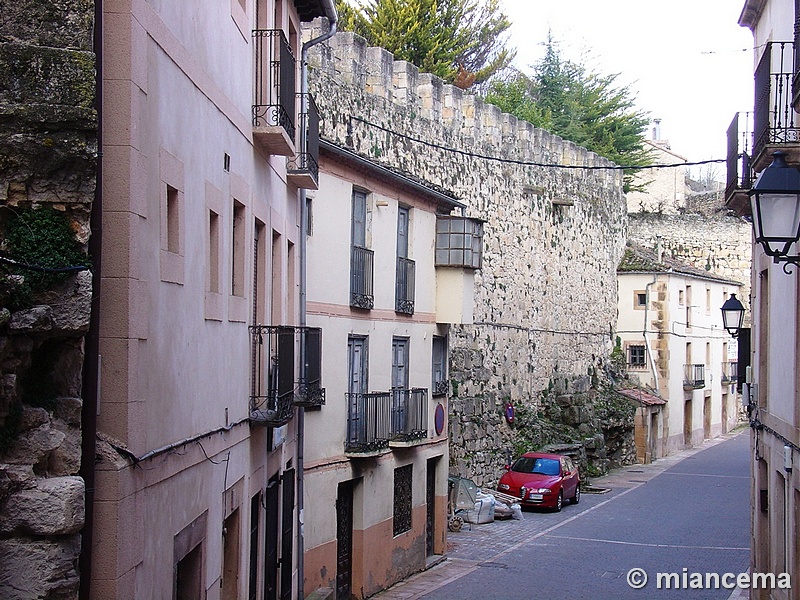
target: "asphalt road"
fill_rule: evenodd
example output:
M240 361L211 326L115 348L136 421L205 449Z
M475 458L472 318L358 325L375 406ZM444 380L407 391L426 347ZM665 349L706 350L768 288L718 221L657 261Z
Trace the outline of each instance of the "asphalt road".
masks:
M561 513L525 512L523 521L505 521L480 525L449 536L448 561L420 575L414 586L400 584L378 598L423 598L427 600L487 600L561 598L596 600L727 599L738 594L733 589L687 589L695 573L737 574L747 572L749 563L749 439L746 431L700 450L658 461L652 466L630 467L595 483L612 488L608 494L583 494L580 504L565 506ZM633 589L626 580L630 569L643 569L649 580L643 589ZM657 588L658 573L677 574L671 581L672 589Z

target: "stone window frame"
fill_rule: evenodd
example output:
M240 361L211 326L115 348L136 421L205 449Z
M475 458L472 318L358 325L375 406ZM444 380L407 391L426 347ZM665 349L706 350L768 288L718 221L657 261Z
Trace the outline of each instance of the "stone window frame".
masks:
M230 9L231 17L235 25L242 37L245 43L249 43L249 39L250 33L248 25L248 8L249 0L230 0Z
M632 343L630 342L625 344L625 348L626 364L628 369L637 370L642 370L647 368L647 360L646 345L643 343ZM642 354L643 362L632 362L633 356L633 348L640 349Z
M225 268L224 249L226 245L226 237L225 210L224 193L209 182L206 182L205 188L206 202L206 248L207 252L205 304L205 320L223 321L225 313L225 296L223 289L225 278ZM217 216L218 236L218 248L214 248L210 223L212 213ZM216 290L211 289L212 276L210 272L216 262L217 271L216 276L218 285ZM212 253L216 251L216 259L212 261Z
M248 321L251 311L249 296L251 292L247 283L252 277L251 265L252 261L254 237L250 227L253 227L251 189L247 182L239 175L231 172L229 198L225 211L229 220L225 226L228 239L227 258L228 268L231 269L222 285L225 294L228 300L228 321L244 323ZM234 221L237 215L236 207L239 207L239 228L234 228Z
M205 594L206 588L205 578L206 570L206 556L205 545L208 527L208 510L206 510L173 537L173 600L178 600L178 566L189 554L199 547L200 554L199 569L199 587L201 592Z
M184 196L185 184L185 170L183 162L163 148L159 150L160 238L160 279L165 282L183 285L185 278L185 200Z
M647 307L647 294L646 290L634 290L633 295L633 310L645 310ZM643 295L644 297L644 302L640 304L640 300Z

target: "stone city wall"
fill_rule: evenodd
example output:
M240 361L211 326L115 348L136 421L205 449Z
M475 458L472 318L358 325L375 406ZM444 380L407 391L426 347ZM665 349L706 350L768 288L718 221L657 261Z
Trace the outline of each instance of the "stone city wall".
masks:
M626 209L621 174L607 160L505 113L481 100L377 48L368 47L363 39L350 33L341 33L313 51L310 60L310 85L322 117L321 136L376 161L455 193L467 206L466 215L485 220L483 268L476 275L474 324L450 328L450 392L451 470L488 486L497 480L508 449L519 451L531 438L541 443L593 437L602 427L592 411L573 406L576 417L568 434L527 436L519 423L510 426L503 417L503 406L510 401L536 423L543 417L542 398L576 395L570 402L591 405L598 381L604 378L605 361L612 349L612 333L616 324L616 270L626 239ZM582 168L556 168L547 165L564 165Z
M730 214L724 209L724 201L720 192L710 192L705 194L693 195L688 198L686 212L678 215L669 215L653 213L633 213L629 215L629 239L650 248L655 248L659 240L663 250L670 256L698 268L707 270L711 274L741 283L739 297L747 310L746 319L749 324L751 248L751 225L740 218Z
M78 476L81 460L81 380L83 364L83 339L89 325L92 275L87 271L72 274L44 290L29 291L32 271L14 271L0 264L0 558L0 598L68 599L78 597L80 533L84 523L84 481ZM0 255L7 256L18 250L9 238L9 223L35 211L48 218L33 221L32 238L50 240L60 226L80 257L88 239L91 205L94 198L97 148L97 116L95 110L95 59L92 49L94 1L54 2L22 0L0 3L0 231Z

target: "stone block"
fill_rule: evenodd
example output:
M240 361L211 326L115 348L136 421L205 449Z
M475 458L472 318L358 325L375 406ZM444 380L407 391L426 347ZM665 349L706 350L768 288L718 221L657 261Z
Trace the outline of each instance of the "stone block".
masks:
M51 428L47 425L43 425L37 428L21 433L13 444L4 459L8 464L25 465L40 465L50 452L61 445L66 437L64 433Z
M92 274L88 271L83 271L68 279L64 285L59 287L58 299L51 305L51 330L54 334L65 335L79 335L88 332L91 311L92 289Z
M94 0L52 0L45 2L38 0L17 0L11 3L3 3L3 17L0 21L0 39L10 39L34 45L58 48L78 48L88 51L92 50L94 15Z
M3 559L0 563L0 597L22 600L76 598L78 593L79 579L76 567L80 549L80 538L77 534L55 540L33 540L22 538L0 540L0 555Z
M79 477L55 477L35 480L35 487L21 490L11 495L6 502L4 510L0 516L0 533L19 533L44 536L59 536L77 533L84 524L84 481Z
M48 332L53 328L52 309L50 306L41 305L13 313L9 325L9 330L13 332L22 333L35 333Z
M81 426L82 399L75 397L64 397L57 398L54 416L58 419L69 425L76 427Z
M61 105L89 108L93 106L95 94L95 70L94 55L89 52L11 43L0 43L0 81L7 82L14 81L15 85L5 85L0 87L0 102L12 104L38 104Z

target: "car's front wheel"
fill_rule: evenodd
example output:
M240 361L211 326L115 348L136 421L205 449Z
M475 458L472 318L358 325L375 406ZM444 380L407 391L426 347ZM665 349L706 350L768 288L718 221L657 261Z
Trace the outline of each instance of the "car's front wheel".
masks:
M580 496L581 492L580 490L580 486L579 484L576 488L575 494L571 500L571 504L578 504L580 500Z
M558 495L555 508L555 512L560 512L563 506L563 490L560 490L558 494Z

